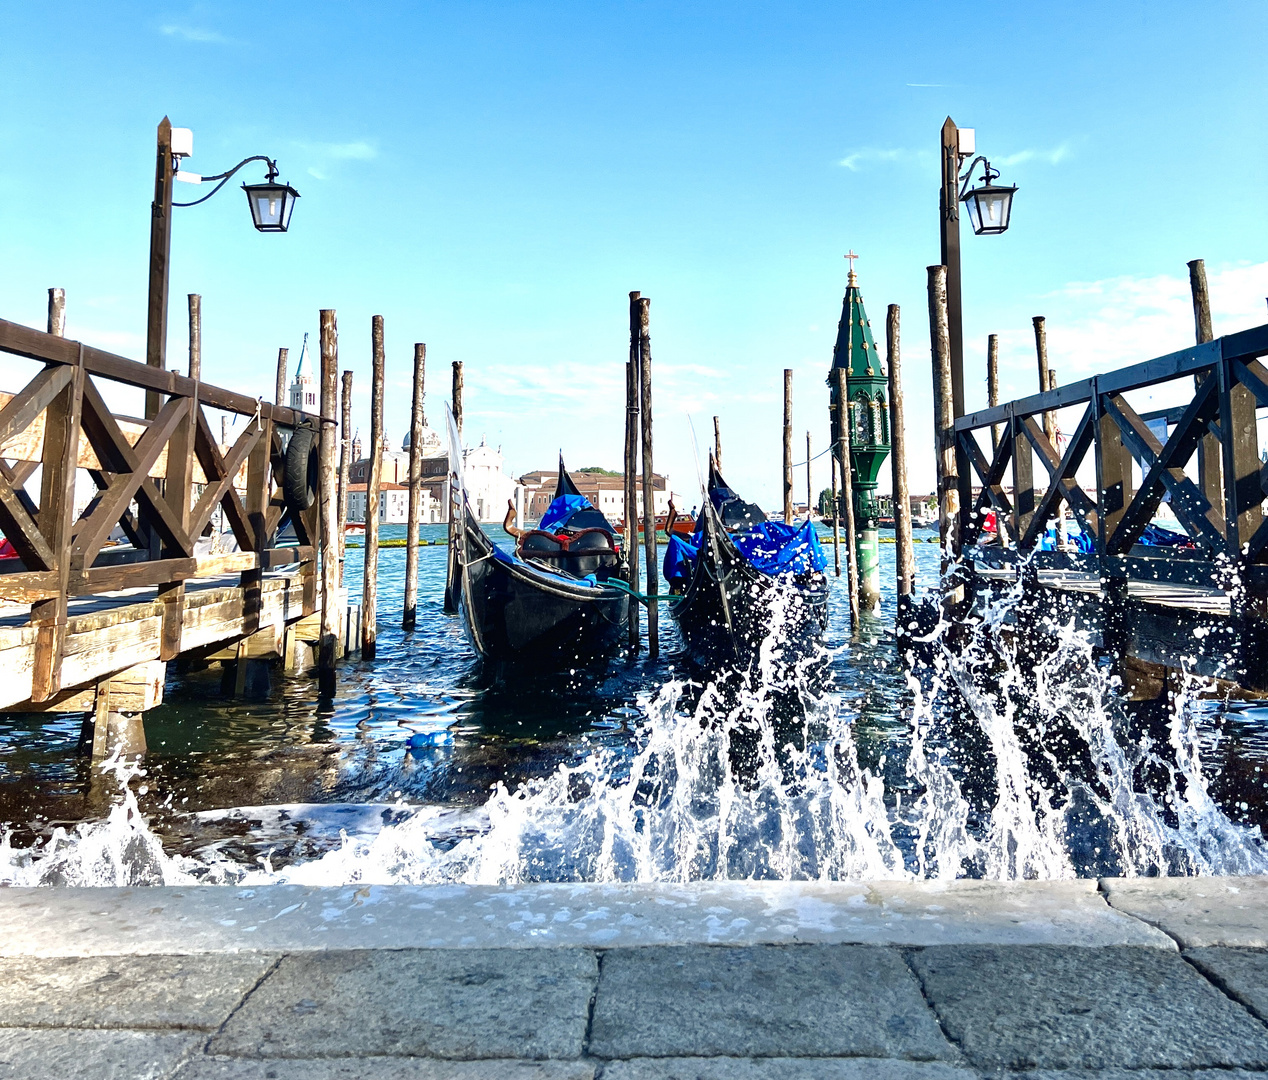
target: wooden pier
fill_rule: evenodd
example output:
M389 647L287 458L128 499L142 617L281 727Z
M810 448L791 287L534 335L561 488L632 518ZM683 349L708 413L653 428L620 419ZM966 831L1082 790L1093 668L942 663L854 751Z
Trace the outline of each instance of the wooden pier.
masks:
M22 390L0 396L0 527L17 556L0 560L0 710L92 713L94 752L105 753L107 730L160 703L168 660L233 660L240 690L247 661L282 656L291 669L307 666L309 643L317 639L319 519L317 499L301 507L283 491L289 438L303 426L333 441L336 429L314 416L203 382L191 348L191 378L61 337L0 319L0 351L35 361L40 367ZM144 391L159 402L152 420L114 416L105 399L121 386ZM213 435L208 409L246 421L233 444L222 446ZM217 552L211 533L217 515L236 543L237 551ZM76 512L76 484L96 489L83 511ZM38 475L38 496L26 490ZM108 539L121 528L122 542Z
M1268 527L1262 507L1268 495L1268 466L1260 456L1256 410L1268 408L1268 324L954 419L955 473L941 478L958 489L960 509L953 520L952 539L971 588L993 590L1025 573L1083 624L1097 632L1106 647L1147 662L1229 682L1255 694L1268 693ZM1067 505L1093 550L1043 550L1044 536ZM1140 543L1165 498L1187 540L1181 547ZM1064 420L1071 434L1063 451L1054 443L1053 417ZM1166 409L1144 409L1142 397L1176 401ZM995 511L999 533L984 532L986 511ZM1000 433L992 450L992 430Z

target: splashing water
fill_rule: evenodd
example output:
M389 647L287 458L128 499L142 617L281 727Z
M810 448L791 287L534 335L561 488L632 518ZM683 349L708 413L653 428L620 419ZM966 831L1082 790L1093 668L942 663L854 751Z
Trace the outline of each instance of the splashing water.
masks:
M1197 684L1191 681L1153 718L1142 721L1089 636L1052 606L1040 613L1020 582L1000 598L978 601L968 619L942 624L921 641L906 683L912 700L905 774L912 795L905 800L860 763L853 712L822 682L829 655L794 658L781 654L793 600L774 605L770 630L754 668L700 685L673 679L641 700L631 746L596 746L584 759L512 790L499 782L479 809L399 807L408 815L368 836L349 837L322 857L275 869L266 856L253 866L212 854L200 859L167 855L138 810L132 786L144 773L116 759L105 764L121 785L121 798L105 820L55 832L45 844L21 850L0 836L0 884L393 883L559 881L684 881L706 879L1050 878L1098 875L1268 873L1268 851L1258 831L1231 822L1209 796L1199 760L1195 710Z

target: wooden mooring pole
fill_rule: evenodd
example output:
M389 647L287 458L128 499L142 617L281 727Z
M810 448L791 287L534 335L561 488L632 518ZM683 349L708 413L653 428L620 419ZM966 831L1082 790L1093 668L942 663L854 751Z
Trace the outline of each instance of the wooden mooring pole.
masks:
M443 609L446 614L456 614L459 609L460 572L458 551L460 530L466 526L461 516L464 512L458 491L454 490L452 469L450 475L448 504L446 514L448 524L447 573ZM451 409L458 438L457 453L462 454L463 382L463 361L452 361Z
M288 405L287 396L288 358L289 351L287 347L279 347L275 375L275 395L274 400L275 404L283 406Z
M406 576L402 628L406 631L413 631L416 625L419 523L421 508L421 477L426 349L425 343L416 343L414 349L414 377L410 435L408 513L406 547Z
M834 565L835 577L841 577L840 543L838 484L836 458L832 452L829 456L831 468L831 494L833 541Z
M352 370L345 370L342 374L342 389L340 401L340 444L337 517L339 570L339 584L344 585L343 570L346 552L346 530L349 496L348 489L351 464L352 418L351 419L353 375Z
M1039 391L1044 394L1049 388L1050 383L1046 331L1046 320L1044 316L1035 316L1032 320L1035 336ZM1055 445L1055 414L1050 410L1044 410L1042 424L1044 433L1050 444Z
M720 420L718 416L714 414L713 418L714 440L714 460L717 470L721 473L722 463L720 427Z
M906 614L914 589L915 567L906 455L904 400L901 371L900 328L900 307L891 303L887 311L886 334L887 359L890 399L890 430L892 486L894 505L896 568L899 634L905 632Z
M642 296L639 300L640 407L641 413L643 517L646 570L646 594L652 598L648 603L648 649L650 658L659 656L658 629L658 602L654 599L659 593L660 566L657 557L657 535L654 490L652 393L651 380L652 362L649 325L650 319L650 299Z
M998 340L998 334L989 334L988 338L987 351L987 377L988 407L993 408L999 404ZM991 425L991 441L993 454L998 448L1000 435L1000 425Z
M48 296L47 333L59 337L63 337L65 333L65 290L60 288L49 288Z
M955 454L953 388L950 339L947 317L946 266L931 266L927 268L930 330L933 361L935 425L935 443L937 458L937 483L939 495L939 528L942 551L942 572L946 572L959 547L959 487Z
M377 627L376 613L379 540L379 507L382 472L385 361L383 316L375 315L372 319L372 362L370 460L366 491L362 606L361 619L361 653L364 660L372 660L376 657Z
M328 701L333 698L336 687L335 665L339 632L338 551L335 476L335 412L337 401L338 354L336 311L327 309L320 312L321 430L319 444L319 490L321 594L321 610L318 658L319 698Z
M812 466L812 445L811 432L807 431L806 436L806 452L807 456L806 465L807 514L808 520L812 519L814 506L813 493Z
M860 603L857 540L854 512L850 446L850 418L846 367L837 367L835 371L838 406L838 428L837 457L842 481L841 500L836 512L844 511L846 526L847 585L852 629L858 630L860 615Z
M793 515L792 417L792 399L793 373L792 369L784 369L783 459L783 516L786 524L791 524Z
M1199 485L1209 504L1220 512L1224 512L1220 441L1214 434L1206 434L1199 443L1197 450ZM1188 263L1195 328L1196 344L1204 344L1214 339L1209 296L1204 260L1196 259ZM1200 386L1206 376L1196 375L1194 384Z
M627 560L628 585L635 592L638 588L638 572L637 497L636 480L638 449L639 405L639 306L640 292L632 290L629 294L630 310L630 333L629 356L626 366L626 415L624 469L625 476L623 541ZM640 640L640 616L638 604L632 601L629 606L628 651L631 656L638 654Z

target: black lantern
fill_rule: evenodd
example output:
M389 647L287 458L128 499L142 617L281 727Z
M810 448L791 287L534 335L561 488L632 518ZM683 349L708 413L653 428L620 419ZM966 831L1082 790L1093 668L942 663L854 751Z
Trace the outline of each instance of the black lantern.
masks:
M991 182L1000 175L984 158L979 158L984 164L984 184L962 194L960 199L965 205L973 231L977 235L994 235L1004 233L1009 227L1012 199L1017 186L997 186ZM966 174L965 187L967 187L972 170L971 166L968 174Z
M295 201L300 194L288 184L277 183L277 168L270 160L268 180L263 184L242 185L247 197L255 228L262 232L287 232Z

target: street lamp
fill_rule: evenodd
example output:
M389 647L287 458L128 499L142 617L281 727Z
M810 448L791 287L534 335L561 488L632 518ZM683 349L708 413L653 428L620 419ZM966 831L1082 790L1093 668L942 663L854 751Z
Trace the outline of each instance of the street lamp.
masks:
M941 129L941 161L940 220L941 262L945 267L953 417L964 416L963 342L959 232L959 203L964 200L975 235L996 235L1008 229L1014 187L995 186L992 182L998 175L983 156L974 159L962 177L961 164L975 154L975 130L970 128L959 129L949 116ZM967 455L957 448L956 457L961 507L971 506L971 474ZM974 169L980 160L984 165L984 181L981 187L966 191Z
M1017 186L997 186L992 183L1000 175L984 156L978 156L963 175L963 185L959 200L965 204L975 235L994 235L1004 233L1009 227L1012 198ZM983 185L967 191L973 170L980 161L983 165Z
M259 155L246 158L227 172L207 177L178 170L181 161L193 153L192 131L173 127L165 116L157 129L156 178L151 224L146 361L150 367L165 368L172 208L178 206L195 206L210 199L243 167L253 161L266 162L268 175L264 184L244 185L254 226L260 232L286 232L298 193L288 185L275 182L278 172L275 160ZM194 184L220 181L207 195L189 202L173 203L173 183L176 179ZM148 420L157 415L160 397L156 391L146 391L145 415Z

